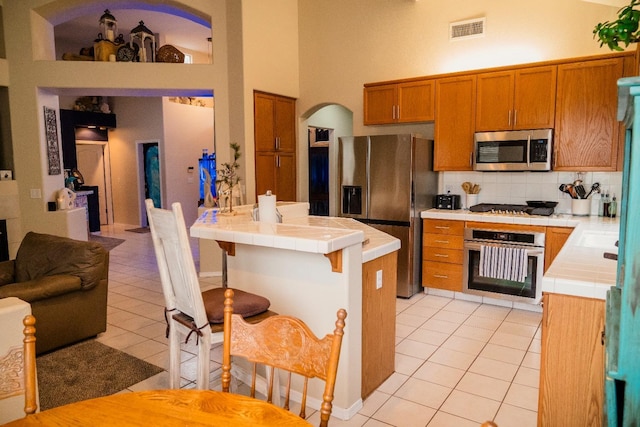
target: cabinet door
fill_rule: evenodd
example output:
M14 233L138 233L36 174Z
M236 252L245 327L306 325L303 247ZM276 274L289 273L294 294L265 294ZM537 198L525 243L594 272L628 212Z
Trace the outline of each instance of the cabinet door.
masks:
M556 82L557 66L546 66L544 67L538 67L521 69L515 71L515 83L513 107L513 130L554 128L556 91Z
M546 272L555 258L562 248L574 229L569 227L547 227L545 239L545 253L544 272Z
M538 426L602 426L604 398L604 347L601 340L604 324L605 301L551 293L545 293L543 297L543 310L538 420Z
M295 152L295 100L290 98L278 97L275 100L275 128L276 146L276 150L287 152Z
M439 79L436 84L436 102L434 164L434 170L439 171L472 170L473 138L475 127L475 111L476 79L474 75Z
M477 74L476 126L475 126L476 131L493 131L508 130L512 128L514 118L513 114L514 72L512 71Z
M266 194L267 190L271 190L280 199L279 195L276 191L276 155L271 152L256 152L255 165L256 163L256 195Z
M616 118L617 108L617 80L623 76L623 58L613 58L558 65L558 86L557 90L554 147L554 170L607 171L616 171L620 128Z
M277 153L275 159L275 177L276 181L274 193L279 201L296 201L296 174L295 155L291 154Z
M276 150L275 139L276 132L274 119L276 108L275 97L266 94L254 92L254 127L255 151L265 151Z
M396 114L395 110L397 97L397 84L384 85L368 87L364 88L364 125L387 124L395 122Z
M434 111L435 85L435 80L420 81L403 83L398 84L398 101L397 122L416 122L433 121L435 116Z

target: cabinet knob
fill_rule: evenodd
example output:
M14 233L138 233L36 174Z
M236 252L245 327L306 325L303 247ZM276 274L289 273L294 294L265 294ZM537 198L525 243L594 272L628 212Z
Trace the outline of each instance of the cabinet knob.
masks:
M448 276L446 275L442 275L434 274L433 276L436 278L444 279L448 279Z
M443 240L435 240L436 243L447 244L449 244L449 241Z

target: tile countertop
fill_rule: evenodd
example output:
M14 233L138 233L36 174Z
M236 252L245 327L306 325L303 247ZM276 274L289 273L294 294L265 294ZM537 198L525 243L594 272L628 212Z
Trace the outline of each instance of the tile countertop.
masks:
M320 216L287 216L283 211L283 223L275 224L263 223L252 221L250 213L241 209L236 216L219 215L216 210L212 209L204 212L191 227L190 234L194 237L267 247L325 254L356 244L362 244L363 263L400 249L400 240L352 219Z
M619 235L619 220L594 216L582 217L567 215L511 217L494 214L472 213L466 210L455 211L432 209L421 213L422 218L442 219L532 225L568 227L575 228L567 241L543 277L542 284L542 292L551 292L591 298L606 299L606 291L616 284L617 261L604 258L604 252L617 253L618 249L615 245Z

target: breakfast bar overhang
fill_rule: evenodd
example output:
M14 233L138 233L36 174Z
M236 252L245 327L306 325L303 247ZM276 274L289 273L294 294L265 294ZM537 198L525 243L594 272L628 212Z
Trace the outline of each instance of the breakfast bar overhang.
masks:
M339 365L332 415L342 419L350 419L362 406L362 399L393 373L395 348L395 308L397 251L400 247L400 240L351 219L343 218L287 215L283 206L283 222L271 224L252 221L249 211L239 207L237 215L221 215L214 209L205 211L190 228L191 237L216 241L228 252L227 263L228 282L230 287L263 295L271 300L271 309L279 313L300 317L320 338L333 329L337 310L344 307L348 314ZM321 401L322 390L321 384L311 384L308 405L314 407Z

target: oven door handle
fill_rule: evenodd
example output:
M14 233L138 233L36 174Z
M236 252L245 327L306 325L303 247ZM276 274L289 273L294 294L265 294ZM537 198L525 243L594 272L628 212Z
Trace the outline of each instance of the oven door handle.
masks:
M544 255L544 248L540 247L524 247L526 250L527 256L537 256ZM483 244L478 242L472 242L466 241L464 244L464 248L469 250L473 250L480 251L480 249ZM518 248L523 248L522 246L508 245L498 245L501 246L511 247Z

